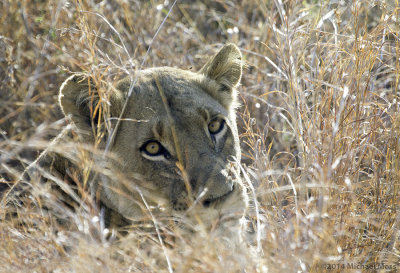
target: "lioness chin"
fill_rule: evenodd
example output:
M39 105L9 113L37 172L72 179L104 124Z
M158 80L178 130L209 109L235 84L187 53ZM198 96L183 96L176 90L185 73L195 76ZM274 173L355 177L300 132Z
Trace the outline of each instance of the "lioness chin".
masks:
M169 67L160 67L141 70L122 80L108 90L106 104L99 94L93 79L82 74L76 74L68 78L61 86L59 100L63 112L72 122L81 142L91 145L96 144L97 148L106 149L109 156L94 158L94 166L100 171L92 180L94 190L99 193L102 204L128 219L140 220L147 216L150 208L159 208L165 215L176 216L196 214L205 223L209 223L222 216L241 215L246 205L239 174L240 150L235 113L237 94L235 89L240 82L242 71L242 62L240 50L234 44L226 44L198 73ZM114 137L110 143L110 130L105 130L108 134L108 140L99 141L101 128L114 128ZM99 111L98 105L106 105L103 110Z

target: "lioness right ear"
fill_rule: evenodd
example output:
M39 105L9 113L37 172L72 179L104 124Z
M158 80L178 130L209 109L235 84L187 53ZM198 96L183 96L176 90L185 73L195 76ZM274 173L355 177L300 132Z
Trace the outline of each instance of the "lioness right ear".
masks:
M86 141L94 141L95 137L94 135L95 129L92 125L97 126L99 119L99 110L97 110L97 114L94 114L97 106L100 100L99 94L93 80L85 75L81 74L76 74L69 77L61 86L59 94L59 103L65 116L69 116L79 131L79 135ZM124 94L118 90L113 89L111 94L108 99L110 107L108 110L111 116L118 116L121 112Z
M242 72L242 56L239 49L236 45L230 43L224 46L212 59L208 61L200 71L200 73L205 75L208 78L214 80L218 84L217 88L210 87L208 91L215 99L219 100L222 105L227 108L231 107L232 102L236 100L236 93L235 88L239 83L241 78Z

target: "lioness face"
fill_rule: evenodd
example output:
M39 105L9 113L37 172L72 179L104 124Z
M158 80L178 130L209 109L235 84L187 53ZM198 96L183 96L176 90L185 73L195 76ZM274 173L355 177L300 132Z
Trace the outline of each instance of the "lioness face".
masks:
M129 218L139 219L143 214L143 204L161 207L171 214L186 210L195 203L208 213L211 209L217 213L223 213L225 208L230 209L243 206L239 182L239 169L236 163L240 161L240 150L234 109L236 101L236 87L240 81L242 68L241 55L236 46L228 44L197 73L168 67L156 68L139 71L132 77L118 83L110 98L110 107L109 112L112 116L112 120L118 120L121 114L123 103L127 103L125 110L122 114L110 152L116 160L95 161L106 169L119 174L114 176L100 174L97 182L103 203ZM80 76L72 76L62 85L60 93L60 103L65 114L70 116L85 142L94 142L93 118L89 114L88 81Z

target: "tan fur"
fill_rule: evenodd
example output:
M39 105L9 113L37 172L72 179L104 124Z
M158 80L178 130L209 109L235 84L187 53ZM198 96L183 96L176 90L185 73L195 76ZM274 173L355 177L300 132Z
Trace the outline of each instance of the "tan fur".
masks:
M236 104L236 88L240 81L242 70L241 52L234 44L227 44L197 73L169 67L152 68L136 72L133 77L122 80L115 87L100 95L93 80L81 75L73 75L62 84L60 91L60 104L65 114L70 117L84 143L93 144L99 135L98 120L90 117L101 96L103 100L105 117L112 117L110 121L103 118L101 128L110 128L116 124L115 120L120 116L124 103L128 101L109 153L116 159L112 160L108 157L94 159L98 169L107 170L98 174L96 178L96 188L100 191L102 203L130 219L139 219L146 215L146 209L151 206L160 208L169 215L180 215L188 209L201 215L205 222L222 214L239 212L243 210L245 203L239 176L240 171L236 163L240 161L240 149L234 108ZM149 155L144 148L149 140L157 141L164 149L161 155ZM209 131L209 124L214 120L224 121L223 131L215 135ZM131 97L127 96L132 82L135 82ZM97 146L104 150L105 140ZM205 208L200 204L205 200Z

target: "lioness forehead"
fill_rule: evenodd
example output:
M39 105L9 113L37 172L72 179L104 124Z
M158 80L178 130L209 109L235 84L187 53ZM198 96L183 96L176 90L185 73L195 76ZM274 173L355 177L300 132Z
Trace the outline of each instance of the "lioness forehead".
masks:
M163 141L165 146L170 150L171 154L175 154L171 125L177 129L177 138L185 142L196 137L198 143L202 142L199 136L206 127L207 122L211 119L217 116L225 116L228 124L230 124L228 111L216 100L210 96L205 87L208 87L203 83L209 79L200 74L173 68L154 68L138 72L135 76L133 90L131 97L129 98L127 110L121 123L120 138L124 138L131 143L139 147L149 139L158 139ZM131 79L125 79L116 87L123 92L127 93L131 84ZM161 99L164 95L165 100Z
M129 99L127 117L132 118L151 120L152 119L162 119L167 115L166 111L166 107L168 107L173 118L189 118L190 116L197 115L205 110L212 115L218 114L227 115L228 113L226 109L208 94L206 81L208 80L203 75L183 70L166 67L164 68L155 68L141 71L135 75L133 91L134 95ZM124 92L128 91L131 83L131 79L126 79L119 84L118 89ZM161 100L164 93L166 101Z

